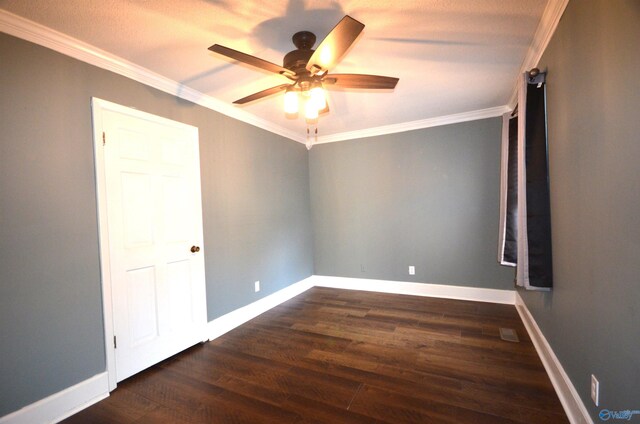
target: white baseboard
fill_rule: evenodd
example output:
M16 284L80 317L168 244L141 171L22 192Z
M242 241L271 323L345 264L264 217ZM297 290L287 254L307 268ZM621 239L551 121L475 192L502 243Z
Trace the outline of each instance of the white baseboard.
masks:
M38 401L1 418L0 419L0 424L29 424L56 423L72 415L109 396L108 380L107 373L103 372L72 386Z
M515 304L515 290L504 290L457 286L380 280L353 278L313 275L311 279L314 286L369 291L398 294L444 298L507 304Z
M572 424L594 424L585 406L572 383L542 332L521 297L516 291L516 308L525 326L549 377L569 419Z
M309 277L283 289L269 295L257 301L226 314L209 322L208 327L209 340L213 340L280 304L300 294L313 287L311 279L313 277Z

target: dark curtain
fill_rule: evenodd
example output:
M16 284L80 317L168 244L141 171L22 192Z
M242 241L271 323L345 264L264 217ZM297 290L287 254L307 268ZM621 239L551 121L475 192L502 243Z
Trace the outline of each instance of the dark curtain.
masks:
M552 288L552 258L549 184L546 113L546 84L527 84L526 109L526 190L527 212L527 225L529 273L529 284L534 287L547 288Z

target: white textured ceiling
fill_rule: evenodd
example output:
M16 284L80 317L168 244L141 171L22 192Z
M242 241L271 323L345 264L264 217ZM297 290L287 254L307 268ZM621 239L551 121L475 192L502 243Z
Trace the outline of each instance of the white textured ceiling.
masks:
M283 55L294 48L290 37L297 31L308 30L317 34L318 44L344 15L348 14L366 25L363 33L343 60L333 69L333 73L366 73L399 77L400 81L394 91L330 90L330 114L321 117L318 125L319 135L330 135L496 107L507 104L514 87L514 83L545 8L547 0L283 0L59 0L0 0L1 8L104 50L229 104L238 98L289 81L283 77L233 62L206 49L215 42L281 65ZM307 128L303 118L288 120L282 112L283 95L275 95L240 107L249 113L296 133L304 134Z

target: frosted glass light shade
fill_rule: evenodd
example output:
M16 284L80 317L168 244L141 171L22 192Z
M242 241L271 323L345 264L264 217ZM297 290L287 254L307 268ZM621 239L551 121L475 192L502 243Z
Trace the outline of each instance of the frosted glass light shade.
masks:
M324 91L322 86L316 86L310 90L310 101L316 104L316 108L318 111L322 110L326 108L326 99Z
M306 103L305 106L305 117L307 121L313 121L317 120L318 116L318 109L315 103L311 97Z
M285 113L289 115L293 115L298 113L298 96L297 92L292 90L285 91L284 102L284 109Z

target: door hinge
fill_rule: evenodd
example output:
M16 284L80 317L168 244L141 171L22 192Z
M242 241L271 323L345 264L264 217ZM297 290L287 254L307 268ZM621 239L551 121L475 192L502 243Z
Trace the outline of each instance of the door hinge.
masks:
M106 135L104 131L103 130L102 135L103 146L105 146L106 142Z
M117 340L115 334L113 338L114 345L114 349L117 348Z

